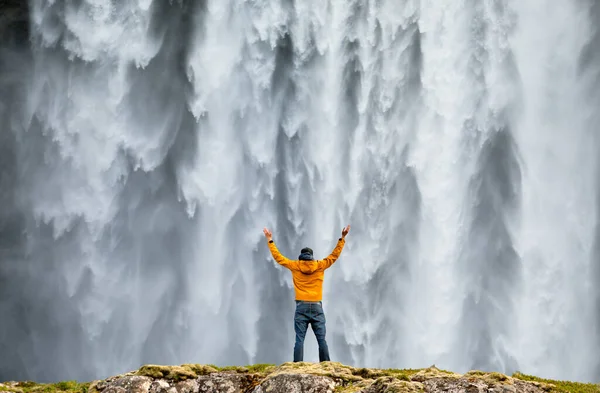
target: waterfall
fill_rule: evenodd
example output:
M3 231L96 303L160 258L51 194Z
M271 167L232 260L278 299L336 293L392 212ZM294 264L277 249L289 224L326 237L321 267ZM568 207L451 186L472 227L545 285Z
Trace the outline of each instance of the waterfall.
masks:
M460 372L477 369L510 373L518 371L550 378L597 381L599 330L600 189L597 154L598 82L599 8L594 0L549 3L542 0L195 0L160 1L30 0L28 14L29 36L16 42L3 40L0 54L0 124L0 379L91 380L135 369L144 364L212 363L217 365L291 362L294 335L292 275L272 261L261 228L270 227L280 250L292 259L307 245L321 258L332 250L344 224L353 225L341 257L325 275L324 302L331 359L355 366L406 368L435 366ZM308 333L305 359L318 361L316 342Z

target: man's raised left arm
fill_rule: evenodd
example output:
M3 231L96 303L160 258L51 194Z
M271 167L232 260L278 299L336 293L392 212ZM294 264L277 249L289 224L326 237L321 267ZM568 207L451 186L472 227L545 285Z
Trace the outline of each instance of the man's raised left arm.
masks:
M271 253L276 262L281 265L291 270L297 268L295 261L289 259L282 255L276 246L272 238L272 233L266 228L264 228L263 231L268 242L268 246Z

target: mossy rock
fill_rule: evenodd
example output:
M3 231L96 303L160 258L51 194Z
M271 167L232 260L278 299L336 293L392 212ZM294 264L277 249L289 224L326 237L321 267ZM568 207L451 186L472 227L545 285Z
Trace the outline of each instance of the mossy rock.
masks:
M240 366L231 366L219 367L212 365L209 366L220 372L234 372L241 373L264 374L268 374L274 371L278 367L272 364L254 364L256 365Z
M275 369L272 374L273 376L281 374L309 374L329 377L341 383L347 384L351 382L359 382L364 379L360 376L352 374L357 369L335 362L324 362L320 363L298 362L295 363L289 362L283 364Z
M499 383L504 384L513 384L513 379L507 375L497 372L487 372L476 370L472 370L463 375L468 378L471 377L482 380L491 385L494 385Z
M298 362L296 363L284 363L273 371L271 375L273 376L285 373L297 374L299 373L325 376L331 378L337 383L336 392L350 393L355 392L362 391L368 388L379 378L386 377L389 381L388 386L389 392L400 391L410 391L411 376L416 374L422 370L412 369L384 369L356 368L344 365L337 362L326 362L316 363ZM410 383L408 385L400 382Z
M412 371L417 371L410 375L410 381L422 382L429 379L440 378L450 378L457 379L462 377L462 375L445 370L440 369L434 366L425 369L417 370L410 370Z
M423 385L419 382L411 382L403 380L399 380L394 377L382 377L377 379L374 383L365 390L365 393L421 393L425 391Z
M49 384L40 384L29 381L24 381L20 382L16 382L0 384L0 391L5 392L28 393L88 393L90 383L82 383L75 381L65 381Z
M218 371L218 369L214 367L209 365L191 364L182 364L181 367L186 370L189 370L193 372L198 376L203 375L207 375Z
M516 372L512 376L513 378L533 383L545 391L553 393L600 393L600 384L584 383L580 383L568 381L551 380L537 377Z
M277 366L270 364L259 364L247 366L233 366L219 367L212 365L188 364L183 364L179 366L151 365L144 365L138 370L130 374L132 375L147 376L156 379L164 379L178 381L196 378L199 376L220 372L230 373L253 374L260 374L265 376L274 371Z
M388 376L396 378L400 380L407 381L411 381L410 376L418 372L420 370L409 370L387 369L356 368L352 370L353 375L358 376L365 379L376 379L381 377Z
M272 364L254 364L256 365L252 365L244 367L246 369L251 373L264 374L268 374L273 372L278 367Z
M473 370L463 375L440 369L434 366L424 369L379 369L350 367L336 362L310 363L306 362L294 363L290 362L277 366L270 364L258 364L243 367L239 366L219 367L210 365L188 364L178 366L144 365L139 370L112 377L104 381L95 381L88 383L81 383L74 381L67 381L51 384L40 384L29 381L0 383L0 392L29 393L98 393L97 387L126 376L143 376L155 379L163 379L175 382L196 378L200 376L216 373L222 377L231 378L228 373L245 374L233 378L245 378L252 382L251 387L282 374L309 374L327 377L335 381L335 393L418 393L424 391L424 385L428 385L436 380L440 383L457 385L478 381L489 386L510 385L516 388L523 387L525 383L529 383L548 393L600 393L600 385L550 380L518 373L508 376L502 373Z
M353 382L346 383L348 384L342 384L335 387L334 393L354 393L361 392L370 385L370 382L364 381L363 381L355 383Z
M212 373L218 372L218 370L210 366L194 364L186 364L179 366L149 365L145 365L135 372L134 375L150 377L156 379L160 378L169 380L178 381L197 378L200 375L206 375Z

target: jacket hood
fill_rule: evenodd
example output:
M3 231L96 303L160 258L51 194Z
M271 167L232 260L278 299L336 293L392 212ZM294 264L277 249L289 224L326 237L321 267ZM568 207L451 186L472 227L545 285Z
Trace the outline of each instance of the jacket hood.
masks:
M301 253L298 258L299 262L300 271L305 274L312 274L317 270L318 264L314 259L313 255L313 251L310 247L306 247L301 250Z
M318 265L317 261L311 260L300 260L299 263L299 267L301 272L305 274L310 274L314 273L317 269Z

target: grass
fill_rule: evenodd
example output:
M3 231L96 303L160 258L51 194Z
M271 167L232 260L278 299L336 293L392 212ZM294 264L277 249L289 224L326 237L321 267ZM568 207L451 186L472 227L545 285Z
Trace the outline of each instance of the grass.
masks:
M90 383L82 383L75 381L65 381L49 384L40 384L29 381L19 382L15 384L0 386L0 391L7 391L25 393L87 393Z
M254 365L246 366L246 368L252 373L267 373L273 371L277 366L273 364L258 364Z
M498 383L512 383L510 378L506 375L498 372L485 372L477 370L472 370L463 375L466 377L474 377L483 380L488 383L492 385Z
M135 372L135 375L146 376L153 378L163 378L169 380L178 381L195 378L201 375L205 375L219 371L218 369L212 366L208 366L195 364L184 364L180 366L150 365L145 365Z
M407 381L411 381L410 377L422 370L417 369L376 369L362 368L358 368L354 370L353 369L352 374L363 378L370 379L375 379L381 377L387 376L394 377L400 380Z
M528 375L517 372L512 375L513 378L519 379L525 381L536 382L544 384L549 384L554 385L554 387L547 389L551 392L570 393L600 393L600 384L584 383L580 383L567 381L551 380Z
M214 369L221 372L233 371L243 373L252 373L263 374L268 373L274 371L277 366L273 364L253 364L255 365L239 366L230 366L220 367L213 365L209 365Z
M364 388L364 386L360 385L355 385L354 383L350 382L350 383L343 385L339 385L335 387L334 392L335 393L354 393L358 392Z

